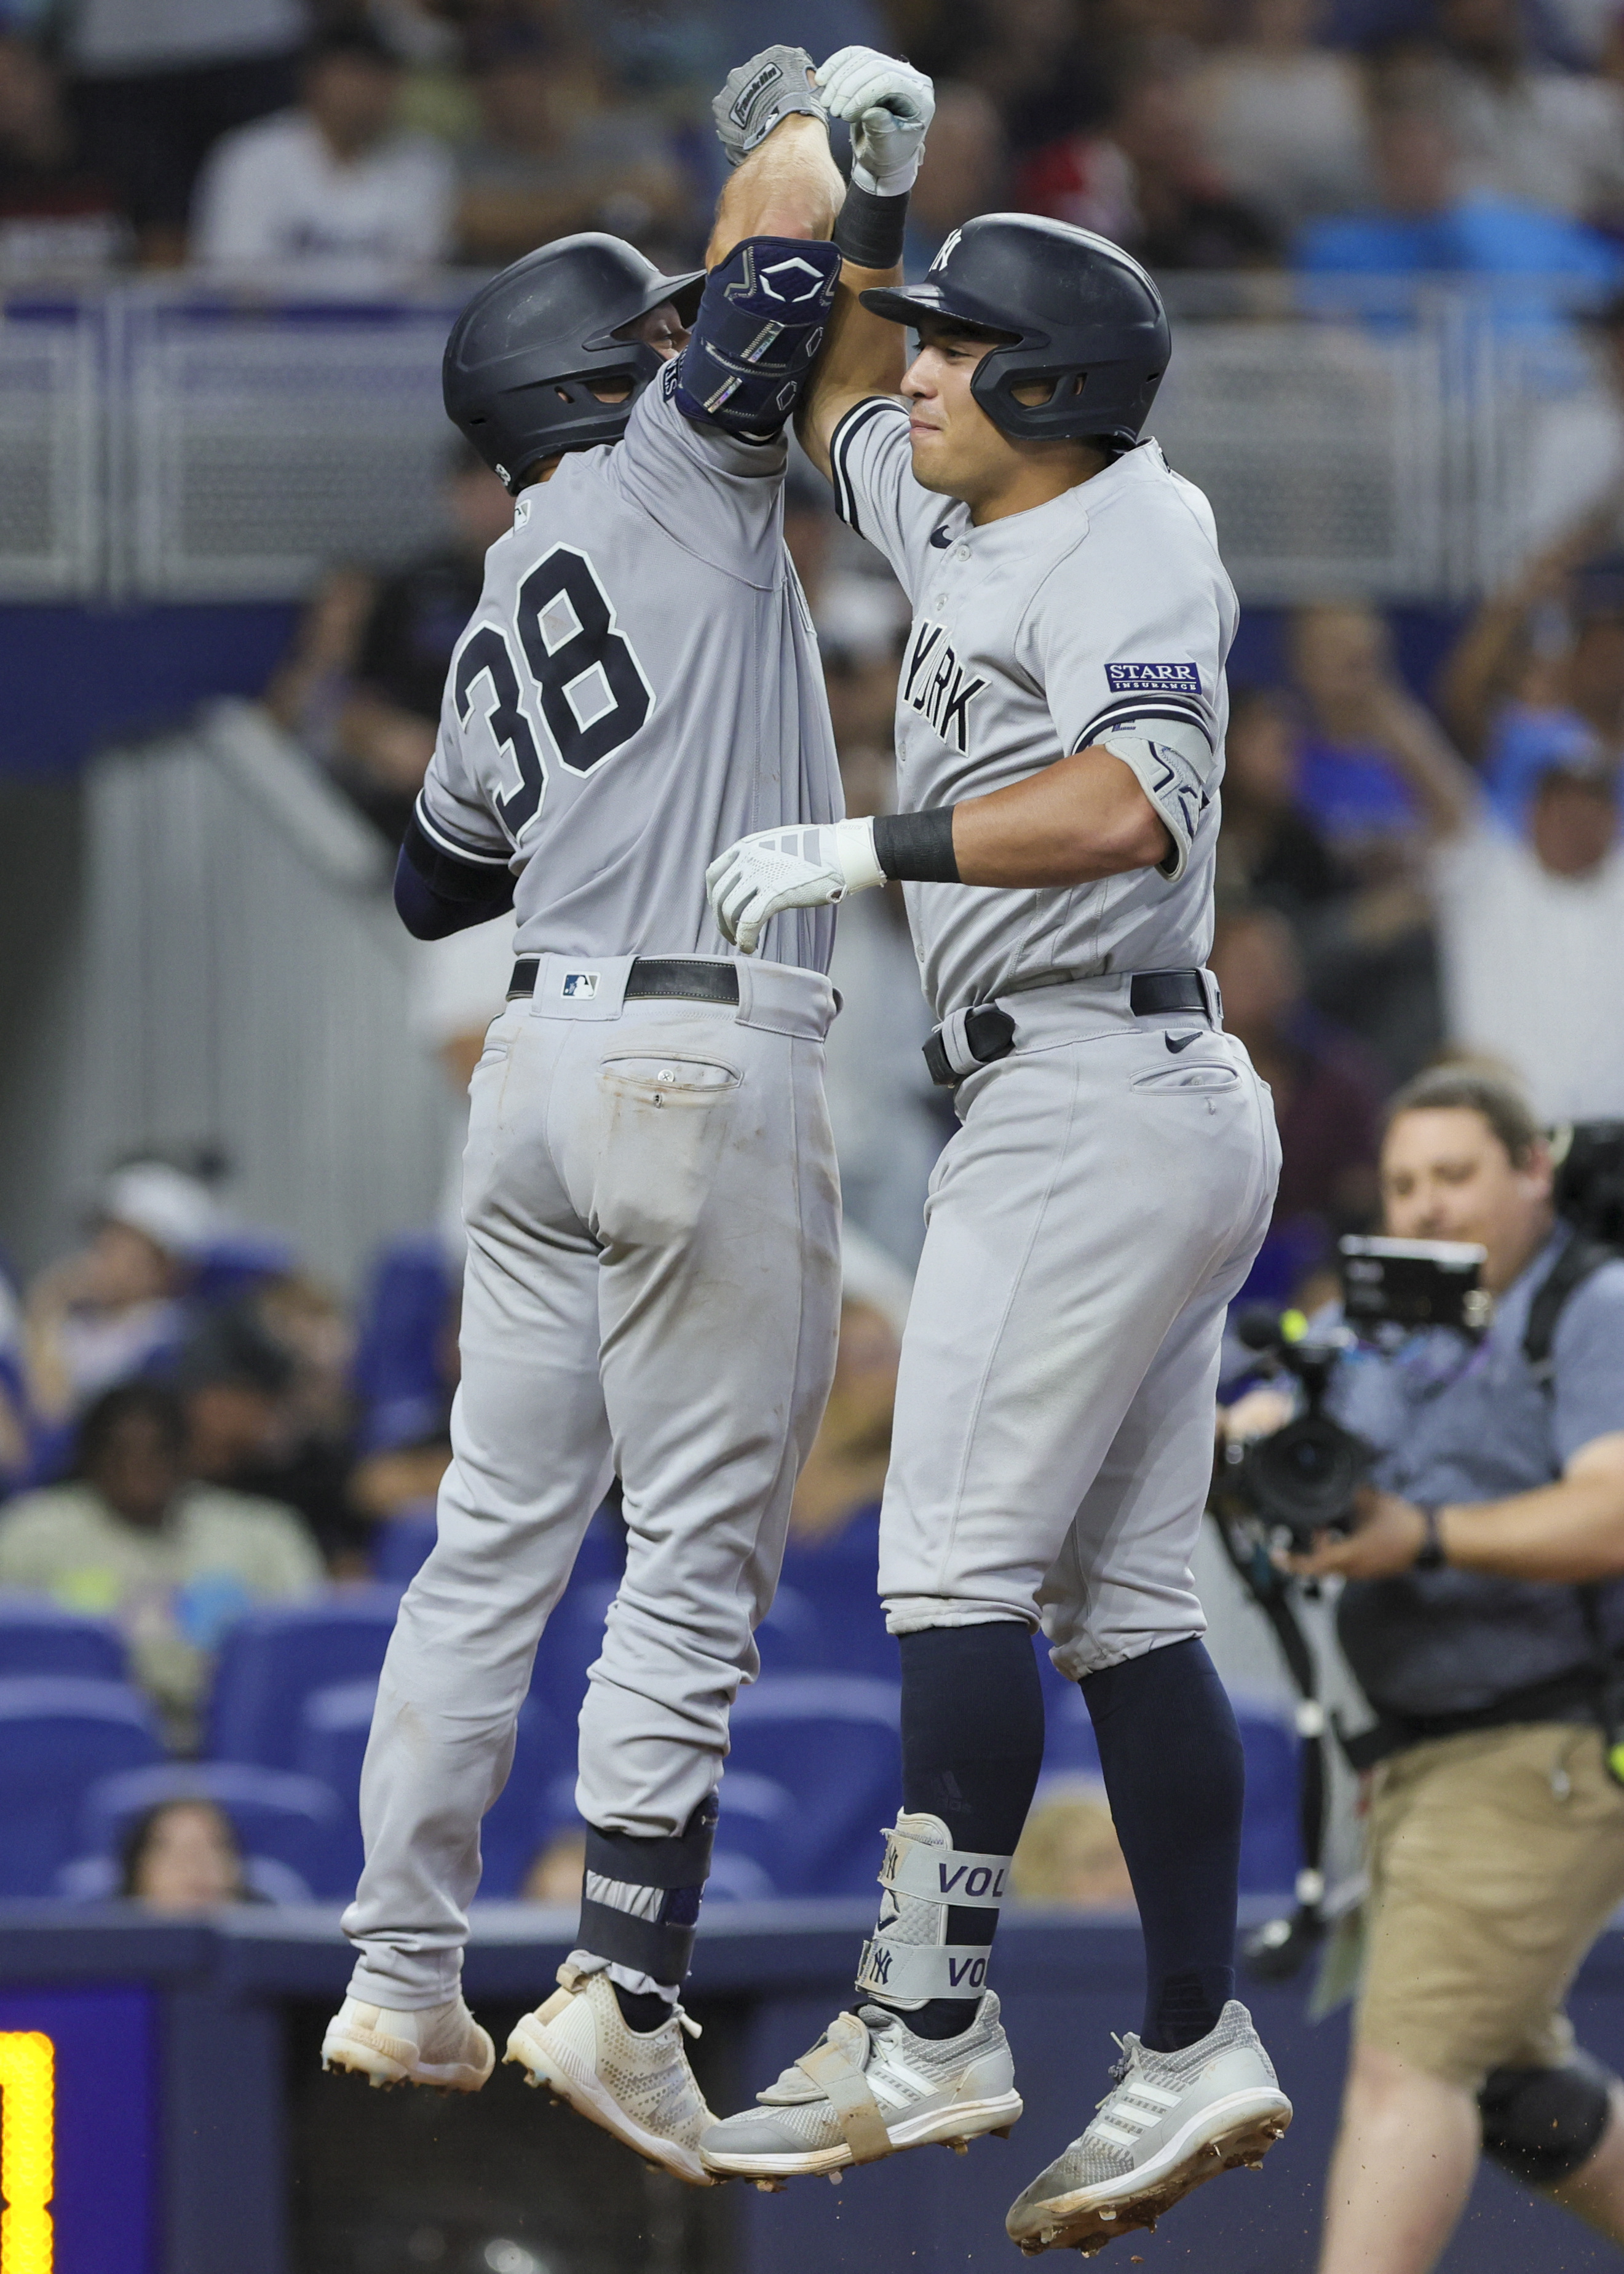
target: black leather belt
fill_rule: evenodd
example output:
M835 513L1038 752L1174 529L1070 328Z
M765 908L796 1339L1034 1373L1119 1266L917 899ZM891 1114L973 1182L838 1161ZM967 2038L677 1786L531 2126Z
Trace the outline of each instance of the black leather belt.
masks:
M625 999L681 998L734 1005L740 1001L738 971L733 963L697 959L637 958L633 960L624 991ZM507 999L510 1000L533 995L539 968L539 958L520 958L514 965Z
M996 1062L1014 1050L1014 1020L1007 1011L990 1003L952 1014L930 1034L922 1048L930 1078L936 1086L954 1087L975 1067ZM1141 1016L1188 1010L1208 1015L1209 1006L1201 973L1193 969L1133 974L1130 988L1130 1007L1133 1015Z
M1130 1008L1135 1016L1188 1010L1206 1013L1209 1008L1201 973L1193 969L1139 973L1132 976L1130 991Z

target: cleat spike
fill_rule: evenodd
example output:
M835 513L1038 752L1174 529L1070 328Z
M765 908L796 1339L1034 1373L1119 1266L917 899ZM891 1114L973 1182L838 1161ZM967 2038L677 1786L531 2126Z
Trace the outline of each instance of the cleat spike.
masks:
M1100 2208L1096 2214L1101 2222L1113 2222L1116 2220L1118 2215L1116 2210Z
M968 2142L963 2138L949 2140L945 2143L958 2157L968 2154Z
M784 2192L783 2182L772 2179L759 2178L754 2183L758 2191L767 2194Z
M832 2186L838 2187L842 2183L843 2172L836 2169L827 2174L829 2183Z
M993 2128L990 2137L1007 2140L1011 2136L1012 2126L1007 2124Z

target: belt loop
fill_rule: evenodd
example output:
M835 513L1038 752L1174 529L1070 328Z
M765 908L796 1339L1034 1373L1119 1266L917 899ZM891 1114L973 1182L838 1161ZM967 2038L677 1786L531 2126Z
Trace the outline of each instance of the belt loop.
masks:
M1207 999L1209 1022L1216 1032L1223 1029L1223 1013L1222 991L1214 973L1209 968L1202 967L1199 975Z

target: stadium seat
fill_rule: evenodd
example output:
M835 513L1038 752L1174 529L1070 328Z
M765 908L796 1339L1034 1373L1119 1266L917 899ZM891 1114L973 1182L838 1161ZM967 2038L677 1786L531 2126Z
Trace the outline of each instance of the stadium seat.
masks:
M894 1683L898 1675L898 1641L887 1632L876 1586L878 1516L876 1509L861 1511L829 1540L791 1540L786 1554L779 1592L790 1591L811 1607L819 1623L820 1666L826 1671L867 1675Z
M432 1507L410 1510L380 1521L372 1533L370 1559L375 1580L403 1590L422 1566L436 1541L437 1527L435 1510Z
M313 1894L347 1894L350 1890L340 1874L349 1856L344 1811L327 1785L306 1777L237 1762L164 1763L102 1778L84 1796L78 1825L79 1862L115 1858L128 1827L139 1815L168 1800L196 1797L214 1802L230 1819L245 1859L263 1859L294 1878L305 1894L278 1900L308 1900Z
M127 1679L127 1653L123 1637L111 1622L70 1612L46 1596L0 1591L0 1679L34 1675L122 1683Z
M295 1767L303 1703L314 1690L364 1679L376 1684L398 1607L398 1591L383 1585L345 1590L307 1603L256 1611L232 1627L222 1639L208 1711L207 1755L212 1758L278 1768Z
M893 1821L900 1803L899 1691L896 1683L853 1674L763 1674L761 1682L741 1691L732 1716L732 1747L721 1790L721 1810L728 1811L728 1779L742 1773L772 1781L793 1796L790 1819L762 1832L756 1856L781 1894L801 1895L868 1893L879 1866L881 1827Z
M556 1827L559 1781L574 1791L575 1731L563 1726L534 1693L521 1710L513 1767L507 1785L484 1821L481 1836L484 1867L480 1893L488 1900L515 1895L533 1856ZM371 1725L376 1683L365 1681L335 1685L312 1693L302 1703L296 1757L304 1781L312 1780L335 1795L342 1827L334 1842L329 1877L336 1873L336 1886L323 1886L318 1892L350 1893L363 1860L359 1820L360 1777Z
M23 1675L0 1681L0 1897L42 1897L52 1894L60 1867L74 1854L76 1822L87 1788L107 1774L154 1765L163 1754L151 1708L137 1693L120 1683L62 1676Z
M720 1808L707 1899L748 1901L805 1891L779 1883L790 1863L786 1843L797 1808L794 1793L777 1780L734 1766L731 1758L718 1795Z

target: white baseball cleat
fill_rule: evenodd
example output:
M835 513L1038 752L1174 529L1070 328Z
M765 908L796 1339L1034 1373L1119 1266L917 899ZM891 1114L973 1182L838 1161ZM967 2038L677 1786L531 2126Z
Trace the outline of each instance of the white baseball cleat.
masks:
M585 1974L567 1962L559 1971L560 1990L516 2025L509 2038L504 2060L523 2065L531 2084L542 2085L648 2160L694 2186L713 2184L700 2161L699 2140L715 2122L688 2063L682 2034L700 2035L699 2027L677 2006L670 2020L647 2034L632 2030L625 2021L606 1973Z
M968 2029L947 2040L915 2037L899 2013L872 2005L837 2015L822 2039L757 2097L758 2105L714 2126L703 2142L704 2167L714 2173L769 2182L793 2176L823 2174L932 2142L960 2147L987 2132L1006 2133L1023 2111L996 1994L987 1992Z
M328 2027L322 2045L323 2069L342 2068L367 2075L373 2088L412 2082L447 2090L477 2091L487 2082L494 2065L494 2048L489 2035L474 2021L460 1994L455 2000L430 2008L405 2011L378 2007L348 1997Z
M1007 2214L1006 2231L1027 2255L1069 2247L1092 2256L1113 2239L1138 2228L1154 2229L1158 2217L1203 2181L1241 2165L1255 2168L1291 2122L1292 2110L1244 2007L1231 1999L1214 2030L1191 2046L1169 2054L1147 2049L1133 2033L1120 2040L1122 2057L1111 2072L1115 2085L1082 2135L1023 2192Z

